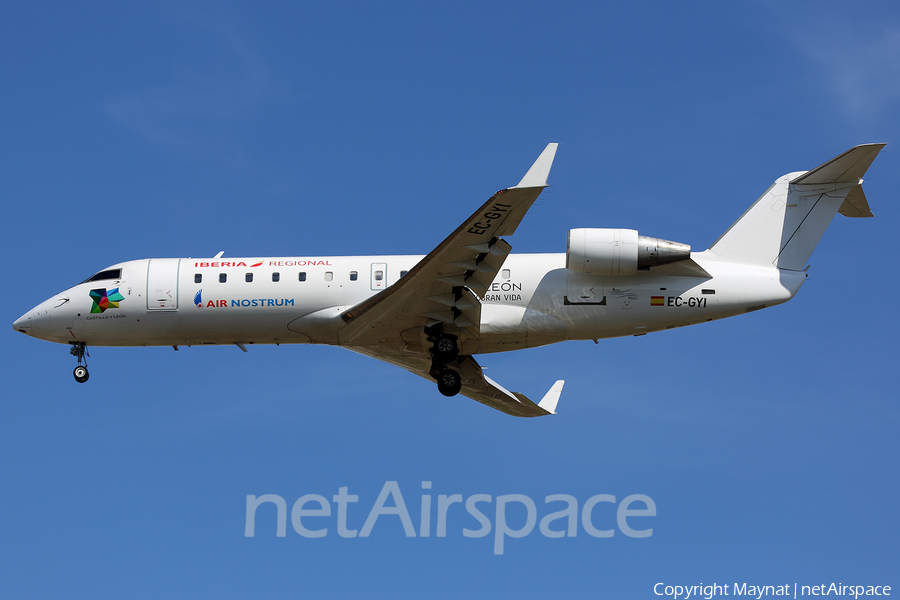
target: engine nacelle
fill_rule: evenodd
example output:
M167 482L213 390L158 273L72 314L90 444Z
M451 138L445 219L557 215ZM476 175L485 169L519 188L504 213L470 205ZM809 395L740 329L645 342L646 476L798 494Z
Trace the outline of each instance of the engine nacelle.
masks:
M601 229L586 228L569 230L567 239L566 268L579 273L602 275L628 275L657 266L690 259L691 247L685 244L644 236L639 236L637 230L625 229Z

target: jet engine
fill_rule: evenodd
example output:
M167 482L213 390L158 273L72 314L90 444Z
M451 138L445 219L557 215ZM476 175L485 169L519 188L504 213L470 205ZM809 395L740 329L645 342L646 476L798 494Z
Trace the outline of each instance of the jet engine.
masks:
M628 275L653 267L690 259L691 247L685 244L639 235L635 229L606 229L584 228L569 230L567 238L566 268L575 272L598 275Z

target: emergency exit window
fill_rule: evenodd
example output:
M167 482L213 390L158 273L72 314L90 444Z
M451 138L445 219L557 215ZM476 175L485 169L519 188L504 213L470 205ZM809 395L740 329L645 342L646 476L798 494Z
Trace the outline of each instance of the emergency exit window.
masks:
M376 281L382 281L384 278L384 272L381 270L376 270L374 274L375 280Z

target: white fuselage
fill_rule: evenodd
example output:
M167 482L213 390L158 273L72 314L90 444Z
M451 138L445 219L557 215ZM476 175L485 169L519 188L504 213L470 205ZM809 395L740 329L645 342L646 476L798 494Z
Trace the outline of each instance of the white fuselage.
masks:
M779 304L793 298L805 279L804 266L835 213L856 217L871 216L860 179L884 144L859 145L810 171L789 173L777 179L706 251L696 253L685 244L638 234L634 229L575 228L568 231L565 254L511 254L510 237L544 188L558 145L548 144L518 185L498 191L425 256L395 256L263 258L147 259L116 264L35 307L12 324L16 330L38 338L68 344L78 363L72 374L80 384L88 381L86 346L238 345L306 343L336 345L390 363L435 383L443 396L461 394L512 416L530 417L554 414L565 382L558 379L538 402L487 377L474 355L541 346L563 341L632 336L724 318Z
M120 270L118 278L89 281L65 290L32 309L13 324L15 328L34 337L61 343L84 343L90 346L124 346L315 343L341 345L342 312L394 284L423 257L417 256L369 256L361 257L193 259L145 259L115 264L106 271ZM774 268L721 263L701 252L691 256L711 277L664 274L648 271L626 276L598 276L575 273L565 268L566 254L512 254L482 299L480 338L464 342L463 354L498 352L565 341L635 335L718 319L785 302L795 294L804 281L805 273Z

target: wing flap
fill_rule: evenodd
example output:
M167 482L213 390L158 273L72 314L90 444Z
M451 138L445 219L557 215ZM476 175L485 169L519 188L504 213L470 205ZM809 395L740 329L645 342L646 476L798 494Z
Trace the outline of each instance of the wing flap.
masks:
M462 376L463 382L460 394L503 413L519 417L533 417L554 414L564 384L562 380L556 382L539 403L535 403L522 393L511 392L485 375L482 368L472 356L461 357L452 365ZM389 348L370 348L350 347L352 351L401 367L412 373L430 381L434 380L430 373L431 365L430 357L423 354L411 354Z
M469 356L461 360L460 369L464 382L460 393L465 396L509 415L521 417L533 417L554 414L564 382L560 380L555 383L538 405L522 393L509 391L486 375L473 357Z

